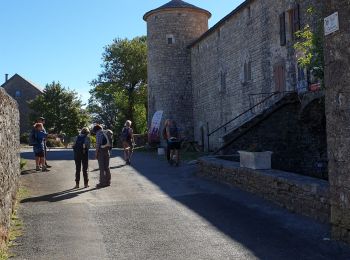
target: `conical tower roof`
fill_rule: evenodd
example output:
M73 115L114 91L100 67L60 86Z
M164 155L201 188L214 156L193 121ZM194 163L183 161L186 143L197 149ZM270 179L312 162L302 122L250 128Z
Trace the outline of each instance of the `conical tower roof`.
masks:
M173 0L165 4L158 8L152 10L146 13L143 17L144 20L147 20L148 16L154 13L165 10L178 9L190 9L202 12L207 14L209 19L211 17L211 13L208 11L204 9L198 7L194 5L188 3L181 0Z

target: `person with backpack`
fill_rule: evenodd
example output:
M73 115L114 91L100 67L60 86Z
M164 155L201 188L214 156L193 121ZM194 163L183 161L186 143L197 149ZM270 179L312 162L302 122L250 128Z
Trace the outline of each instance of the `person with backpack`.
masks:
M32 139L33 149L35 156L36 167L36 171L40 171L41 169L44 173L44 171L48 171L46 166L45 163L45 152L44 143L47 136L47 134L44 130L43 124L41 123L36 123L33 128L34 128L34 131Z
M44 140L44 144L45 160L45 164L46 168L52 168L50 167L52 166L48 165L47 160L47 146L46 139ZM43 126L43 130L46 134L47 133L45 129L45 118L43 117L39 117L36 122L39 123L41 123Z
M76 167L75 180L76 184L74 188L79 188L80 176L81 168L83 168L84 187L86 188L89 187L88 182L89 182L88 175L88 163L89 159L88 154L90 146L89 129L85 126L81 131L81 133L77 136L75 141L73 145L74 157L74 159Z
M125 123L121 133L121 139L124 151L124 158L126 162L127 166L131 164L131 158L133 151L134 145L133 130L131 127L132 122L129 120L128 119Z
M113 132L109 130L105 131L104 131L102 126L97 124L93 128L93 133L96 134L96 150L95 157L98 161L100 172L99 184L96 185L97 188L101 188L105 187L110 186L111 182L111 175L109 166L110 158L110 151L112 148L112 138L111 133Z
M170 158L169 162L172 166L175 163L176 166L179 166L180 158L179 149L180 151L181 146L181 142L178 128L176 123L174 120L170 120L170 123L167 125L166 130L168 148L170 151Z

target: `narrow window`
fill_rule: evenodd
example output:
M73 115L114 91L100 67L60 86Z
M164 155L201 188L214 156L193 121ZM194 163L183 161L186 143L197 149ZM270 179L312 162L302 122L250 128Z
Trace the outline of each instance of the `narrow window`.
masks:
M174 44L175 43L175 39L173 35L172 34L168 34L167 36L166 34L167 44Z
M286 34L285 17L285 12L283 12L280 16L279 18L280 22L280 44L281 46L285 46L286 44Z
M275 91L277 92L281 92L285 91L285 68L284 64L276 64L274 67L274 73L275 87Z
M225 92L226 90L226 72L221 71L220 77L221 85L221 92Z
M15 93L15 97L21 97L21 91L19 90L18 89Z
M295 34L299 29L300 31L300 11L298 3L293 9L289 10L289 17L290 25L291 39L294 40L295 40Z
M244 67L244 82L247 82L251 80L252 78L251 65L251 61L247 61L249 62L245 62Z

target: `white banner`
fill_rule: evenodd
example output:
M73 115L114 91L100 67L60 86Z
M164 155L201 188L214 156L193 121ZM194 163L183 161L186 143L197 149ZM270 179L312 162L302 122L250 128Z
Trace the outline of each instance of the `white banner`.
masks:
M160 139L160 125L162 118L163 112L161 109L160 111L156 111L154 115L153 116L150 129L149 134L150 141L159 141Z

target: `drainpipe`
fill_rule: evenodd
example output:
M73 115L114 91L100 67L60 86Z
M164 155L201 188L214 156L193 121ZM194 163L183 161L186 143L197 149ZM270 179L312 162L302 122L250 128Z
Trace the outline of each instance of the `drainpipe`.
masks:
M5 74L5 82L9 81L8 80L8 74Z

